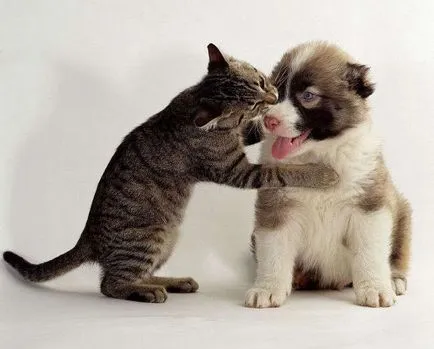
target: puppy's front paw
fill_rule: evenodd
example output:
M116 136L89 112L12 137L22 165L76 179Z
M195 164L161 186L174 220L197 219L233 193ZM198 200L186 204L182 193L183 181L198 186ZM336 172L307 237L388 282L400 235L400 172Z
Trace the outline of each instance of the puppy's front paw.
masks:
M374 307L389 307L393 305L396 301L396 296L394 291L391 285L386 284L381 286L377 285L367 285L363 287L355 288L356 298L356 303L363 306Z
M276 289L258 288L254 287L249 290L246 295L245 300L245 306L253 308L261 308L278 307L282 305L286 299L286 290Z

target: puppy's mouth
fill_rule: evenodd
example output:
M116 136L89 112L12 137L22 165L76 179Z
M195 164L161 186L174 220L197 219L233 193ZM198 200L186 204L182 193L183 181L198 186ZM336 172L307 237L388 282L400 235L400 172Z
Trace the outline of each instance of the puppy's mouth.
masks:
M288 154L296 152L301 146L308 138L312 130L308 129L304 131L296 137L292 137L292 133L284 124L280 119L272 115L265 115L263 121L265 129L273 135L277 137L274 142L272 146L272 155L274 158L279 160L285 158Z
M291 138L289 137L277 136L277 137L272 146L272 156L276 159L280 160L284 158L288 155L297 151L301 146L308 138L311 132L310 128L299 135L299 136Z

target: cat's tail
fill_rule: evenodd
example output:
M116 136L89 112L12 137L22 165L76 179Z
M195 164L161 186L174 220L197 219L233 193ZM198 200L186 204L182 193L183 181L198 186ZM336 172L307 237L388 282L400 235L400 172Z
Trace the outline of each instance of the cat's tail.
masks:
M32 264L20 256L10 251L3 252L3 256L4 260L20 273L26 280L34 282L41 282L49 280L62 275L76 268L86 262L91 260L91 249L80 241L79 241L75 247L61 255L49 261L39 264Z

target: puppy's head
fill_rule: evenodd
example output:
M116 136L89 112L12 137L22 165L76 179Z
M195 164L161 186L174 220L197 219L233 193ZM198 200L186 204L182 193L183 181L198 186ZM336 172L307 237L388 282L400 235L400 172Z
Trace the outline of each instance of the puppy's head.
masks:
M348 55L336 46L322 42L314 42L298 46L286 53L274 69L271 76L272 83L277 87L279 94L278 103L270 108L263 121L266 130L276 138L272 151L274 157L278 159L300 154L306 150L314 147L322 141L338 137L347 130L355 127L364 121L367 117L367 104L366 100L374 91L374 86L370 81L368 75L369 68L356 62Z

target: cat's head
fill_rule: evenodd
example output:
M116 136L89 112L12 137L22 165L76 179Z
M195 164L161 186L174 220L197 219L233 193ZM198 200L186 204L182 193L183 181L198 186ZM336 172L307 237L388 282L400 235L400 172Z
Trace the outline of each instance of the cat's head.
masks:
M195 115L195 124L204 129L230 130L239 127L244 121L251 120L264 114L267 110L268 106L277 102L278 96L277 90L265 75L250 64L222 54L218 48L212 44L208 44L208 51L209 58L208 69L208 74L205 76L200 85L200 102Z

